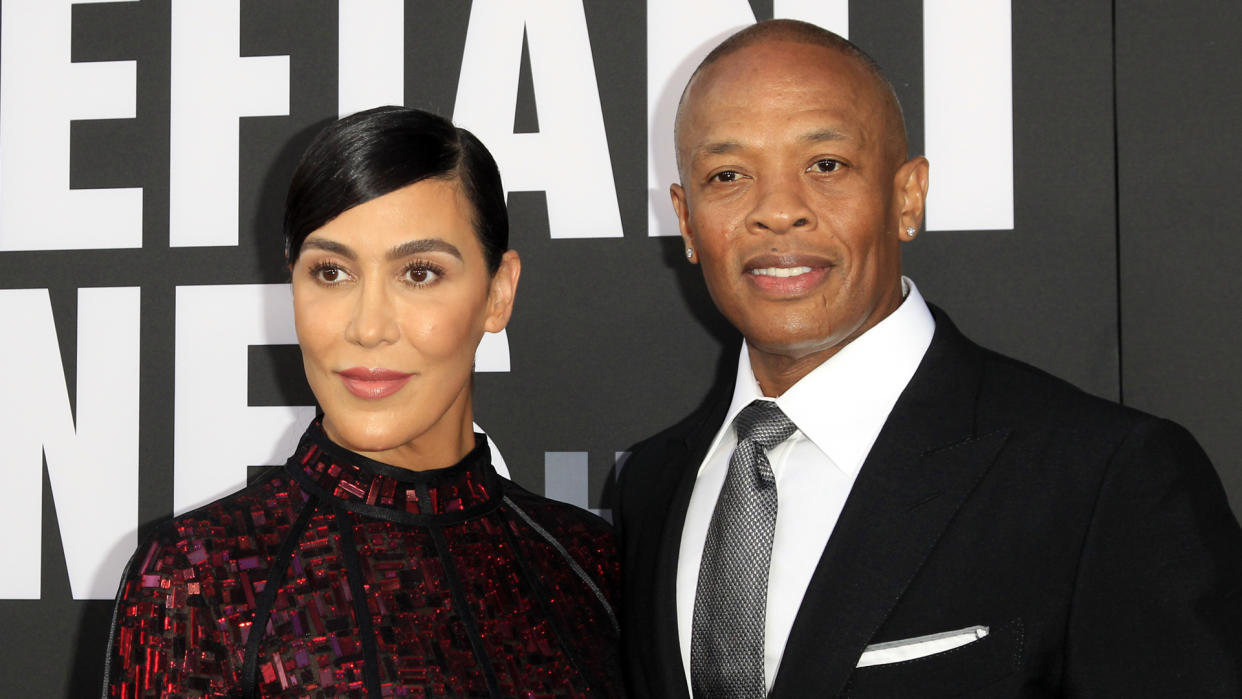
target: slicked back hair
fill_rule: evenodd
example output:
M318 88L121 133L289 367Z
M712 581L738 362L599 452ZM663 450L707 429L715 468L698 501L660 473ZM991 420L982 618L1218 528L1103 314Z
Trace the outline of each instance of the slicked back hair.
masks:
M498 168L491 154L473 134L430 112L406 107L385 106L353 114L328 125L315 138L303 154L293 176L286 199L283 226L288 263L296 263L304 238L348 209L425 179L456 180L473 210L474 228L490 273L495 274L509 241L509 226L504 192Z

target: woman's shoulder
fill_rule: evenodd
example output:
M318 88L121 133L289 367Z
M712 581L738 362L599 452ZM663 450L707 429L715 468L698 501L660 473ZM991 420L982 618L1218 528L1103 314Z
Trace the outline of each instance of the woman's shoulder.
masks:
M566 591L577 587L572 581L577 579L586 584L579 588L580 600L588 603L573 606L583 627L600 627L605 635L616 632L615 606L619 596L620 570L615 538L611 524L600 516L576 506L535 494L510 481L506 481L505 504L512 512L511 520L520 539L519 548L524 548L529 556L529 561L541 574L562 579L555 589ZM596 600L600 605L590 604L588 600Z
M614 536L611 524L601 516L575 505L551 499L534 493L505 478L505 499L508 505L514 509L519 518L529 520L527 524L538 525L553 535L561 534L594 537L611 545Z
M302 502L296 495L296 485L283 468L273 467L243 487L189 511L162 521L153 527L146 540L164 544L187 540L217 540L255 533L255 525L263 526L283 509L293 509Z
M214 696L232 685L236 668L228 649L234 644L233 630L251 611L255 582L267 579L269 533L275 532L271 525L287 518L270 508L283 499L292 502L287 480L269 472L247 487L154 526L143 539L128 564L118 590L108 648L105 684L122 695L135 690L151 670L159 668L168 687L197 687Z
M576 506L535 494L510 481L506 481L505 503L512 512L512 519L517 532L526 531L525 541L536 550L544 550L542 557L551 566L558 560L590 572L591 577L609 591L609 597L615 597L614 584L619 576L618 552L612 525L600 516Z
M142 539L127 568L121 591L124 597L126 582L139 582L143 588L158 587L166 590L186 586L202 580L210 571L219 572L220 568L241 569L265 567L264 555L265 542L270 541L296 517L296 510L303 500L283 469L272 469L248 485L216 500L154 525Z

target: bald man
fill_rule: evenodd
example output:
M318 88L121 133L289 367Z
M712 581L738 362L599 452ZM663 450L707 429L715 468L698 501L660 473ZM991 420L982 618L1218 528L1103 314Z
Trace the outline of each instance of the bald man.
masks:
M744 29L710 53L686 86L675 124L680 183L670 188L689 264L698 264L715 305L743 336L735 382L719 388L701 410L636 448L622 473L617 514L625 560L624 631L629 690L637 697L938 697L963 696L1242 697L1242 536L1213 468L1191 436L1175 424L1092 397L1038 370L974 345L901 274L900 247L920 231L930 170L925 157L907 158L904 122L893 90L872 60L849 42L810 24L777 20Z

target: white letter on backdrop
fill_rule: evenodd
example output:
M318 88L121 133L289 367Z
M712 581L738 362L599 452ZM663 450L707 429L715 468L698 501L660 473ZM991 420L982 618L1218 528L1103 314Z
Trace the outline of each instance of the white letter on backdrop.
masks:
M545 191L551 238L585 238L618 237L623 235L584 11L581 2L570 0L475 0L472 6L453 120L474 132L490 148L499 165L507 191ZM514 134L513 127L524 29L527 37L540 132Z
M648 178L648 231L650 236L674 236L680 233L668 194L670 184L681 181L676 169L673 129L676 108L682 91L694 69L710 50L735 31L756 21L750 5L746 0L647 0L647 32ZM776 17L794 18L814 23L848 37L848 0L776 0L773 11Z
M180 286L176 293L176 328L174 462L174 513L179 514L213 500L245 485L247 465L282 464L295 447L304 427L315 414L311 406L248 406L248 346L297 343L292 317L292 299L289 284ZM229 435L227 448L222 449L219 435Z
M925 147L931 166L930 190L927 207L928 230L993 230L1014 228L1011 9L1010 0L924 0Z
M400 105L404 103L404 8L402 0L339 0L338 89L338 115L344 116L373 107L387 105Z
M140 288L83 288L78 291L77 332L76 410L71 410L49 296L46 289L0 290L0 318L10 330L20 327L20 342L11 334L0 346L0 364L11 369L0 374L0 442L6 445L6 483L11 496L0 512L0 528L9 534L0 538L0 598L36 599L40 597L42 476L45 457L72 592L74 599L110 599L115 595L117 582L137 543L140 326Z
M212 246L234 246L238 243L239 171L239 117L289 114L289 56L240 57L240 0L172 0L171 15L170 166L170 245L177 247Z
M0 250L55 250L142 247L142 188L70 189L70 121L136 117L136 61L119 61L71 63L72 3L66 0L5 0L0 7Z
M1010 5L1009 0L924 1L925 142L932 169L927 225L934 230L1013 229L1012 91ZM649 235L678 235L677 223L668 199L668 185L678 181L672 132L677 101L690 74L707 52L732 32L754 21L749 3L739 0L648 0ZM821 3L810 0L776 0L774 15L809 21L848 37L848 2Z

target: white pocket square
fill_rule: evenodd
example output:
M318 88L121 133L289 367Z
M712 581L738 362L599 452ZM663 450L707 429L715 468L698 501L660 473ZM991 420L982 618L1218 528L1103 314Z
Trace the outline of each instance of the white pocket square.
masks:
M858 668L906 661L920 658L954 649L985 638L989 633L989 627L978 625L967 628L905 639L867 645L857 664Z

